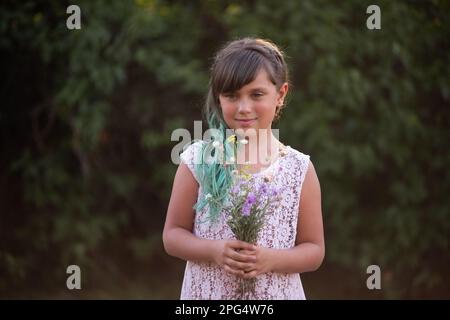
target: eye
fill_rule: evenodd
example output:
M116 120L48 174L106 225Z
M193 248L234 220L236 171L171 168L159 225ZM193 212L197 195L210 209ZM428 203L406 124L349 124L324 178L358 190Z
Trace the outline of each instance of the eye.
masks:
M236 94L231 93L230 93L223 94L224 97L230 100L232 100L236 99Z
M256 92L252 94L252 97L256 98L260 98L265 94L261 92Z

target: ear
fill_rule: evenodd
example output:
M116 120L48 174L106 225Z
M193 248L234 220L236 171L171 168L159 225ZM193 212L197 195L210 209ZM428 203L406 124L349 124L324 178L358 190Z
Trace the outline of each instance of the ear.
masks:
M279 105L282 105L289 89L289 86L287 82L285 82L280 88L278 94L277 101Z

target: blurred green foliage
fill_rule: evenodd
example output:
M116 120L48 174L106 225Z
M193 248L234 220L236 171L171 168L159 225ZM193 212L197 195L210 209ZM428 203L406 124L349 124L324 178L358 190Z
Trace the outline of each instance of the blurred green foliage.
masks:
M333 2L320 0L292 1L113 1L76 1L82 10L81 30L68 31L66 25L68 1L6 1L0 4L0 47L2 54L0 188L0 297L47 297L65 286L66 266L78 263L83 271L85 289L98 290L97 297L116 297L100 287L113 282L122 298L124 293L120 278L138 282L159 293L129 295L146 298L177 297L164 280L182 276L182 265L162 251L161 232L176 166L170 162L171 131L182 126L192 130L193 121L201 118L200 111L207 88L209 68L213 54L227 40L243 36L256 36L270 39L281 46L288 56L292 83L288 105L278 125L282 141L311 156L321 182L327 251L325 266L350 270L342 281L362 277L355 285L365 287L366 267L371 264L381 265L383 298L450 297L445 277L450 261L450 209L447 194L450 188L448 140L450 136L450 26L448 1L377 1L382 13L381 30L371 31L366 28L368 1ZM340 278L334 280L316 298L327 297L327 291L334 291ZM344 291L335 293L335 297L346 298Z

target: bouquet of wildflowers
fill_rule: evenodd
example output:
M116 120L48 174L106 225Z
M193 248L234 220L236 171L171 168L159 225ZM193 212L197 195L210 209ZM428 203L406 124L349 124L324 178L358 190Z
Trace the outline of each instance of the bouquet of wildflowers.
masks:
M244 173L234 172L235 182L231 190L229 200L229 205L224 209L228 216L227 223L238 240L244 241L249 243L256 244L260 232L263 227L268 208L272 205L279 202L280 198L279 191L270 185L272 177L268 175L264 177L253 176L246 173L244 168ZM237 294L237 299L242 299L251 297L255 290L256 278L249 279L240 279L240 283Z

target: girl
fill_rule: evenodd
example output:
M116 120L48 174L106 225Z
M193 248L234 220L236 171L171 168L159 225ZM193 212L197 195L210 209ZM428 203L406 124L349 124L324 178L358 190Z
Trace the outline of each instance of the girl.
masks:
M164 247L167 253L187 261L180 299L234 299L240 278L256 280L253 299L305 299L299 273L317 270L324 259L324 240L321 207L321 195L319 181L309 156L281 143L272 132L272 123L280 114L288 89L288 72L282 52L273 43L261 39L246 38L230 42L217 53L211 71L210 85L205 110L209 126L222 134L217 141L200 141L189 146L180 156L182 160L175 176L163 234ZM206 157L218 145L227 156L249 159L250 155L265 152L269 156L246 166L248 173L256 179L261 178L282 190L280 205L269 212L256 244L252 244L236 240L227 223L227 217L222 209L226 202L232 182L233 172L243 169L242 163L219 162L218 157ZM251 139L240 141L238 149L227 149L225 133L227 129L240 129ZM268 132L268 139L263 139L261 132Z

